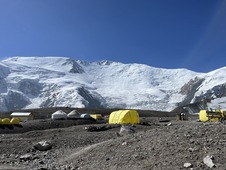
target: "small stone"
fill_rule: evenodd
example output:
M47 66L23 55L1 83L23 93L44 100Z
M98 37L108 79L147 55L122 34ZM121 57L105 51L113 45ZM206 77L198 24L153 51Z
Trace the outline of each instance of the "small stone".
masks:
M192 166L192 164L190 163L184 163L184 167L187 168L191 168Z
M23 155L19 157L20 159L21 160L25 160L23 161L30 160L32 159L32 155L30 154L27 154Z
M173 124L171 122L167 124L167 126L171 126Z
M39 164L44 164L44 161L40 160L42 161L39 161Z
M127 142L123 142L122 145L127 145Z
M196 149L193 148L189 148L189 152L192 152Z
M210 168L212 168L216 166L213 162L212 159L213 161L213 156L208 156L210 155L207 156L204 158L203 159L204 164L208 166Z
M45 167L42 167L37 170L49 170Z

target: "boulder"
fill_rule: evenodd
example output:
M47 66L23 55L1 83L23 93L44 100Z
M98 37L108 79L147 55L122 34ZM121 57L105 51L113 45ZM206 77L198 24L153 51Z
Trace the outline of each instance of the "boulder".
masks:
M49 142L45 141L42 141L38 142L38 143L34 145L34 148L40 151L46 151L51 149L52 148L52 144Z
M135 133L135 126L129 125L122 125L120 130L118 134L121 136Z

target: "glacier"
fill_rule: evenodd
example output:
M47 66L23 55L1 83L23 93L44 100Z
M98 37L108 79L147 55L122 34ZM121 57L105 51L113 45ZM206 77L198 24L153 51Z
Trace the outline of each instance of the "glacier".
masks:
M19 109L41 108L50 107L64 107L87 108L112 108L135 109L149 110L170 111L177 107L201 101L207 98L212 98L212 107L225 107L226 89L226 77L224 76L226 72L226 67L220 68L208 73L199 73L186 69L173 69L157 68L142 64L125 64L118 62L109 61L89 62L77 60L65 57L11 57L0 62L0 107L1 111L7 111Z

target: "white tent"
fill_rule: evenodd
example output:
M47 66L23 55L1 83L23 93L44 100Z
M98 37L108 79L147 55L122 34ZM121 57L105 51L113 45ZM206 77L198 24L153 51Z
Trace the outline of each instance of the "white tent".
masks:
M61 110L57 110L59 111L54 112L51 117L53 120L66 120L67 118L67 114Z
M90 115L87 113L83 113L85 114L81 114L80 117L81 118L90 118Z
M69 119L73 119L80 118L80 114L77 110L72 110L67 116Z

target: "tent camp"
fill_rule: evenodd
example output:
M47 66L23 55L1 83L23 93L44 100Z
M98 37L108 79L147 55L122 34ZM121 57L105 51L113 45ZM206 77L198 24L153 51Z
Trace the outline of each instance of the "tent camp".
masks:
M199 115L199 120L202 122L211 121L209 122L220 121L221 118L225 117L225 111L221 110L200 110Z
M73 110L67 115L68 119L75 119L80 118L80 114L77 110Z
M61 110L59 110L55 112L51 115L51 118L54 120L66 120L67 118L67 114Z
M139 124L140 122L139 115L137 111L133 110L117 110L119 111L115 111L110 114L109 120L109 124Z

